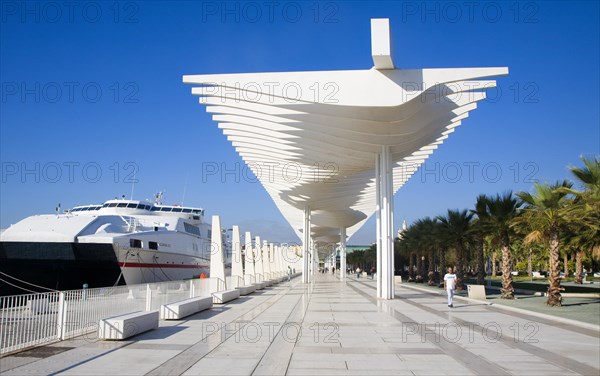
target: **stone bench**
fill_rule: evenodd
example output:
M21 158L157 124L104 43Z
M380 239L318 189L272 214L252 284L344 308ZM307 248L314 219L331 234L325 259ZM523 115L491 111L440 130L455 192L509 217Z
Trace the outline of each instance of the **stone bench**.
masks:
M252 285L256 286L256 290L261 290L265 288L266 286L267 285L263 282L257 282Z
M255 290L256 292L256 286L254 285L249 285L247 286L241 286L234 288L237 290L239 290L240 294L240 295L244 296L254 292Z
M111 340L122 340L159 327L159 311L157 310L147 312L143 311L102 319L99 321L98 334L98 339Z
M182 318L204 310L209 309L213 306L213 298L209 296L207 297L200 297L192 298L168 304L161 305L160 310L160 320L177 320Z
M481 285L467 285L468 293L468 297L474 299L484 300L488 299L486 297L485 286Z
M213 303L218 304L223 304L229 301L236 299L240 297L240 291L236 289L231 289L233 290L226 290L212 293L213 301Z
M26 306L26 310L33 314L41 314L48 313L50 308L49 299L45 298L41 298L39 299L31 299L27 301Z

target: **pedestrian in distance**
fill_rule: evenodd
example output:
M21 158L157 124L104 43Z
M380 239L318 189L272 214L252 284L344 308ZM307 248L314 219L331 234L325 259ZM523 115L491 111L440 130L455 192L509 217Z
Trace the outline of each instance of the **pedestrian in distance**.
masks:
M452 308L453 306L453 299L454 293L456 286L456 274L454 274L452 266L447 269L447 272L444 277L444 289L445 287L447 293L447 297L448 307Z
M356 272L357 279L361 278L360 277L361 270L360 267L357 267L355 272Z
M291 267L289 265L288 267L288 282L291 281L292 271Z

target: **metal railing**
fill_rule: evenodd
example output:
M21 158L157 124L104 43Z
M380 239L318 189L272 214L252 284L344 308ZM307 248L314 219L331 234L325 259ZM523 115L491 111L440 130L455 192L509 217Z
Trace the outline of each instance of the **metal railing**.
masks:
M47 292L49 293L29 294L14 296L8 296L0 298L0 354L11 352L15 350L44 344L58 339L58 309L60 297L59 292Z
M241 287L244 286L244 280L242 277L238 276L227 276L226 279L226 285L227 289L233 289L237 287Z
M121 286L8 296L0 297L0 355L6 354L32 347L91 333L97 332L99 320L106 318L139 311L149 311L159 309L161 305L196 297L209 296L212 292L224 290L224 281L216 278L205 278L192 280Z

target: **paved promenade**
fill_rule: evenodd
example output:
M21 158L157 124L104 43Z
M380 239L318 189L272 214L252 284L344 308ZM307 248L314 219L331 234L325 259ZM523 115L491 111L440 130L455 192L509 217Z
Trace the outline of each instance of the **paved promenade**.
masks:
M333 276L320 274L313 285L302 285L298 278L176 322L161 322L159 329L137 336L132 341L106 342L90 338L60 343L0 359L0 370L7 375L70 374L155 375L339 375L466 375L473 374L494 375L523 374L532 375L600 375L600 339L598 331L520 312L511 312L481 303L462 300L455 301L454 308L447 307L445 298L435 291L418 290L404 285L397 286L397 300L379 301L375 298L375 282L369 279L351 277L345 284Z

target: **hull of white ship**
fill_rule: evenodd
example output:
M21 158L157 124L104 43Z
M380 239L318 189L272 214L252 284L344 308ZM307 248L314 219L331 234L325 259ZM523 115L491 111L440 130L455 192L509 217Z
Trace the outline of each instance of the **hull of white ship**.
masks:
M126 284L131 285L135 284L160 282L176 280L181 280L200 277L202 274L209 275L209 260L203 258L170 252L164 252L149 250L121 250L119 253L119 265Z

